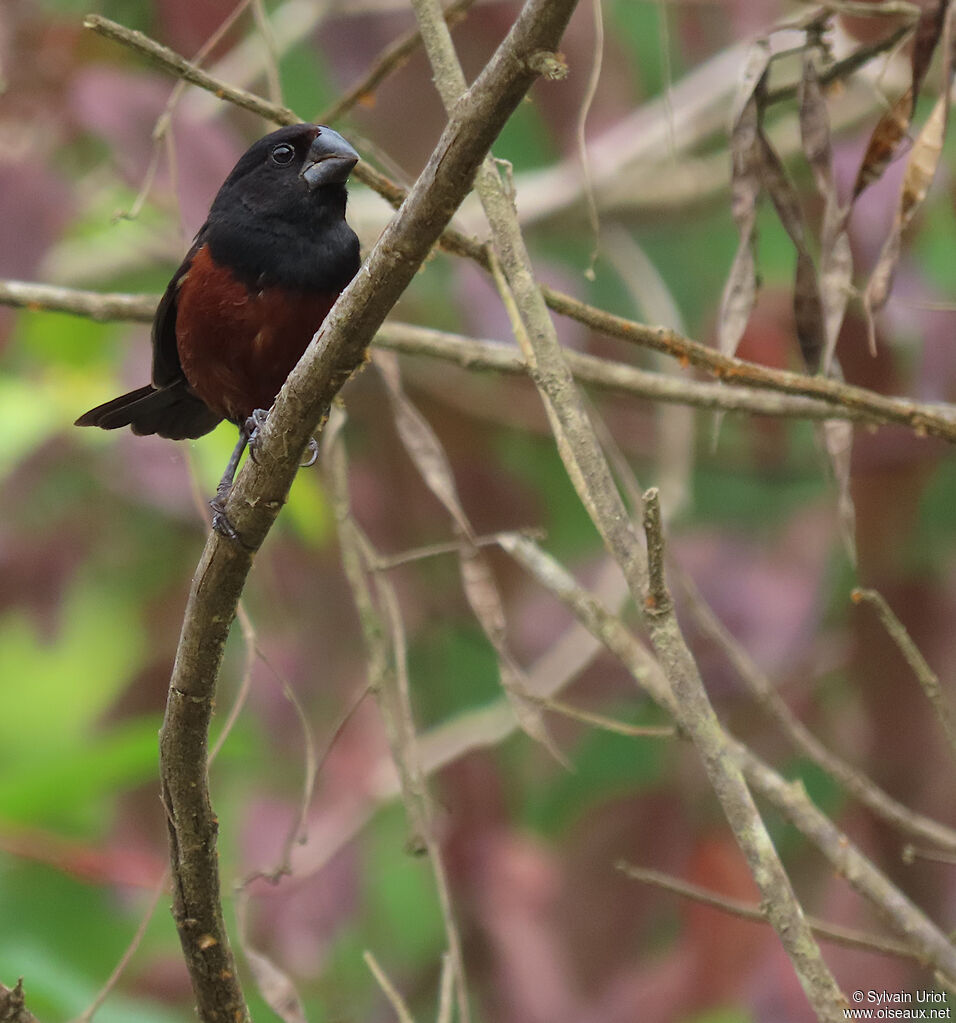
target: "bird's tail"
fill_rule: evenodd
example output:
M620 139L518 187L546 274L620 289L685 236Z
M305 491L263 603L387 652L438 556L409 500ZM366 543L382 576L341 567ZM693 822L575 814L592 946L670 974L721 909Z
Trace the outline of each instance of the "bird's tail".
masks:
M94 426L110 430L130 425L134 434L141 435L155 434L175 440L199 437L209 432L221 421L221 417L214 412L200 399L189 391L187 383L183 380L162 388L146 385L103 404L87 412L75 421L76 426Z

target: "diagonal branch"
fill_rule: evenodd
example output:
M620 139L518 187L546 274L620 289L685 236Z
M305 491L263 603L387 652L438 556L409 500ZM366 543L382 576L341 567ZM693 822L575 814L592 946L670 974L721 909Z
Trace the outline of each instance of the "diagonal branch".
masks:
M287 496L302 452L337 392L362 361L375 331L414 275L471 186L475 172L502 127L538 75L539 54L557 47L576 0L528 0L507 36L467 94L456 107L425 169L351 284L346 289L282 389L262 431L257 462L246 461L224 510L243 542L230 541L211 533L193 580L170 685L166 714L160 738L163 797L168 817L174 885L174 914L202 1020L248 1019L223 921L216 847L217 826L210 802L206 774L208 728L224 646L255 551L260 547Z
M678 722L691 738L768 909L768 917L790 959L809 1002L822 1020L839 1021L845 1001L821 954L740 770L727 754L729 742L710 703L695 663L673 614L662 576L663 547L656 490L645 493L645 510L658 512L653 522L645 518L647 557L642 549L560 345L541 290L538 286L514 207L493 161L488 157L479 169L476 187L493 234L493 249L488 250L499 291L509 313L513 330L539 390L566 472L609 552L621 568L634 601L644 608L651 640L679 706ZM435 0L412 0L442 99L450 111L464 88L464 76Z

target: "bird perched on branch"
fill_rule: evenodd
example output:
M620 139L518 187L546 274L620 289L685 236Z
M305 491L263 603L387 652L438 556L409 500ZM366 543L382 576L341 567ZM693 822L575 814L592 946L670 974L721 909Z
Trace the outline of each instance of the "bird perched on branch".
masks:
M340 134L324 126L301 124L279 129L254 143L236 165L217 193L207 219L159 302L152 329L152 382L95 408L76 419L76 425L115 429L129 425L135 434L180 439L201 437L225 419L239 426L240 438L213 499L214 527L231 532L222 510L239 461L284 382L338 296L359 269L359 241L346 221L346 180L360 157Z

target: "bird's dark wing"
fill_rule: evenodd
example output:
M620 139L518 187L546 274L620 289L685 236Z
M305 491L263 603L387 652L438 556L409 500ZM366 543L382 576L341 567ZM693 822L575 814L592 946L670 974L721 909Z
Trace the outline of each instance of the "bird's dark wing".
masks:
M176 325L178 292L191 266L194 257L204 243L207 229L205 224L196 237L192 246L170 281L160 301L154 318L152 332L153 357L152 362L152 384L154 388L160 389L185 380L177 347Z
M76 426L93 426L109 430L130 426L135 434L142 435L155 434L172 439L196 438L210 432L223 418L210 409L191 390L184 377L162 388L146 385L94 408L76 420Z
M172 278L157 308L152 330L153 344L152 383L116 398L86 413L76 421L76 425L115 429L129 425L135 434L156 434L173 439L195 438L209 432L220 422L221 416L214 412L193 392L184 375L178 354L176 333L177 299L180 286L188 273L195 254L203 243L204 228Z

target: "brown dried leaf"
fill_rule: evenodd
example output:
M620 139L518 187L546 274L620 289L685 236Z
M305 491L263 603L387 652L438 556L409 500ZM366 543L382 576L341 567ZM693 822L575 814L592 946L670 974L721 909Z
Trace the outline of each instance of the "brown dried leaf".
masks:
M393 353L375 352L375 363L387 388L400 438L425 483L453 518L457 526L466 537L473 538L472 529L459 500L452 470L445 451L433 429L417 408L408 398L401 384L397 359Z
M819 366L825 338L824 312L815 267L807 246L803 214L797 193L779 157L761 130L758 134L761 180L777 211L781 221L797 251L797 257L793 300L797 334L804 362L809 372L815 372Z
M866 188L880 178L889 164L909 129L913 106L913 92L910 88L890 108L885 111L874 129L866 149L854 186L851 201L855 201Z
M750 48L738 91L732 119L730 146L732 161L732 211L740 236L739 244L723 294L717 329L719 349L726 354L734 354L742 337L756 300L757 284L754 250L756 239L756 207L761 188L757 139L760 119L760 104L771 53L768 41L761 38Z
M838 491L838 519L842 539L851 563L856 567L857 561L855 522L855 509L850 487L853 435L853 425L847 420L826 420L820 428L820 433Z
M825 217L821 237L821 251L818 281L824 317L824 349L822 359L822 371L829 375L833 360L834 354L852 288L853 262L851 247L848 235L845 229L845 217L840 210L835 209Z
M285 1023L308 1023L301 1000L289 976L270 959L247 945L244 950L246 959L260 993L273 1012Z
M922 85L943 31L949 0L937 0L923 7L915 29L911 59L912 72L911 77L912 82L911 89L914 107Z
M823 340L822 367L825 374L829 373L850 293L853 269L852 254L846 230L846 212L841 210L833 172L831 137L827 107L820 84L816 56L813 50L807 49L803 56L803 71L800 86L800 124L803 149L814 176L817 188L825 202L820 239L820 263L818 279L819 295L823 312Z
M895 221L893 227L882 248L880 256L868 282L862 297L863 310L867 329L869 351L874 357L877 353L875 320L873 315L884 306L888 298L898 261L901 247L901 234Z
M899 213L903 231L907 227L916 211L923 202L935 175L941 156L948 112L948 96L944 94L938 100L914 143L905 169L901 191Z
M802 75L799 86L800 126L803 151L812 170L818 191L825 198L835 195L832 165L832 150L828 112L825 99L820 84L815 52L808 48L803 54Z
M943 95L938 100L913 145L905 169L894 221L864 293L863 302L871 353L876 354L874 314L882 308L888 299L900 255L902 235L925 199L939 164L945 132L949 105L948 96Z
M819 368L825 340L825 319L815 266L806 248L798 249L793 296L796 331L801 351L807 370L812 374Z
M506 620L500 594L487 558L477 547L462 550L460 562L463 587L470 606L497 655L501 684L519 725L528 736L543 745L561 765L569 769L569 764L549 733L539 705L528 698L529 686L526 674L513 658L507 643Z
M397 357L391 352L375 352L375 363L387 388L400 438L424 481L450 514L463 541L460 558L463 589L474 614L497 655L501 683L521 728L532 738L544 745L560 763L567 766L567 762L549 734L539 707L525 698L526 684L524 673L512 656L507 644L505 616L502 599L489 563L482 551L474 545L474 532L458 496L452 469L440 440L429 423L407 396L402 386Z

